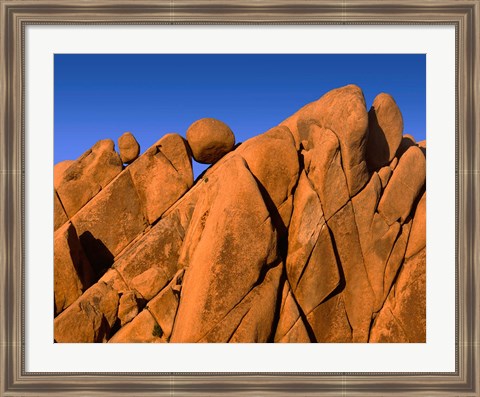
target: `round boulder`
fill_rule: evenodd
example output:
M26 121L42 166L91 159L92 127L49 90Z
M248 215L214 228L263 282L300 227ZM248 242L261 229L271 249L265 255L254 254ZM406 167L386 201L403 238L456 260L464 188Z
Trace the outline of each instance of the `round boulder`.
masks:
M233 149L235 142L235 136L229 127L223 122L213 118L203 118L193 123L188 129L186 133L186 137L192 151L192 155L197 162L207 164L213 164Z
M125 132L118 140L118 144L119 148L120 156L123 163L129 164L137 159L140 151L140 147L137 141L133 135L129 132Z

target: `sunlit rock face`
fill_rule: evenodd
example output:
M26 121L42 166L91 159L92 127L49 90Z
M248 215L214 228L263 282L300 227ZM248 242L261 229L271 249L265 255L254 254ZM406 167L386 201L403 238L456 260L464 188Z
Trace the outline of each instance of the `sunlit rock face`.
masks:
M235 146L235 135L225 123L214 119L200 119L186 130L186 140L177 134L167 134L139 156L138 143L130 132L120 138L118 155L111 140L100 141L77 160L59 163L55 168L54 215L55 241L54 337L56 342L162 343L227 342L288 343L325 342L426 342L426 142L416 143L411 136L403 134L403 118L393 97L381 92L368 110L361 89L353 84L333 90L260 135ZM194 182L191 158L212 165Z

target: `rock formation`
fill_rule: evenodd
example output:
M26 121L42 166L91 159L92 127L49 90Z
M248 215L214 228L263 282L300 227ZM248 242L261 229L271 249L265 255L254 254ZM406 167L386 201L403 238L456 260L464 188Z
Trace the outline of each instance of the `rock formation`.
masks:
M54 337L56 342L173 342L426 342L426 142L416 143L411 136L403 135L403 118L392 96L380 93L368 112L361 88L351 85L331 91L266 132L234 147L235 137L229 127L216 119L201 119L188 128L187 140L176 134L166 135L139 157L134 136L125 135L119 140L120 156L110 140L100 141L74 162L62 162L55 167L54 213L55 243L54 251L55 301ZM192 174L191 158L211 165L195 182Z
M192 152L193 157L197 162L207 164L213 164L226 154L231 151L235 143L235 138L233 133L227 125L221 121L211 118L204 118L195 122L187 129L186 134L187 139Z
M129 132L125 132L118 140L118 145L121 159L123 163L129 164L137 159L140 151L140 147L134 136Z

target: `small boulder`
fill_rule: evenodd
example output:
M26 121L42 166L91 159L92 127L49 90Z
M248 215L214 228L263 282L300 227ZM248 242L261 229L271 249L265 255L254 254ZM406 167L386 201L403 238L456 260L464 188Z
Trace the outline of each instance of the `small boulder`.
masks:
M136 297L134 291L128 291L121 296L119 300L118 313L118 317L120 320L122 326L129 322L138 315L138 305Z
M133 135L129 132L125 132L118 140L118 144L119 148L120 156L123 163L129 164L137 159L140 151L140 147L137 141Z
M186 133L187 140L190 146L194 158L197 162L207 164L213 164L233 149L235 142L235 136L229 127L221 121L211 118L203 118L193 123L188 129Z
M163 335L163 332L153 317L147 309L145 309L132 320L120 329L108 342L111 343L164 343L167 341Z

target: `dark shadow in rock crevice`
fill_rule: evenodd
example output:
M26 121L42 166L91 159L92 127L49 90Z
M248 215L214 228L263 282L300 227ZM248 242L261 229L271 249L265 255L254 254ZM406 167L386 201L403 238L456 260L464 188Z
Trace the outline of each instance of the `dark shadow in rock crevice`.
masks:
M283 259L285 259L288 251L288 230L285 224L282 219L278 210L267 190L257 177L252 173L251 173L257 184L263 199L271 218L273 227L277 233L278 252Z
M327 230L329 231L331 242L332 240L332 245L337 264L339 276L339 283L337 286L320 304L332 298L343 291L345 289L346 285L346 281L341 261L338 251L337 247L336 247L334 235L330 229L327 224Z
M367 138L366 153L367 167L370 172L376 171L389 162L390 150L385 134L378 121L374 106L372 107L368 113L368 121Z
M74 266L76 274L77 274L82 284L82 291L84 291L96 282L94 271L90 262L85 252L82 248L81 241L77 235L76 229L73 224L70 225L68 236L68 244L70 248L71 252L72 262Z
M403 155L409 148L413 146L417 146L415 142L410 138L408 136L404 136L398 148L396 153L396 157L400 160L400 159Z
M112 265L114 260L114 256L111 252L100 239L95 238L88 230L80 235L79 239L81 244L88 259L96 275L96 278L99 279Z
M96 334L95 343L103 343L104 340L108 340L111 333L111 329L109 324L105 316L103 315L102 314L101 323L98 329L98 333Z
M284 284L287 282L285 265L282 263L282 273L278 287L277 294L277 300L276 298L274 317L273 317L271 334L267 340L267 343L274 343L275 336L282 310L282 303Z

